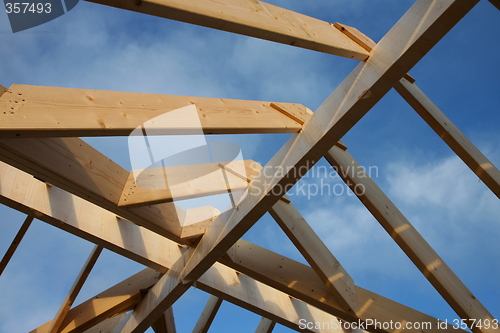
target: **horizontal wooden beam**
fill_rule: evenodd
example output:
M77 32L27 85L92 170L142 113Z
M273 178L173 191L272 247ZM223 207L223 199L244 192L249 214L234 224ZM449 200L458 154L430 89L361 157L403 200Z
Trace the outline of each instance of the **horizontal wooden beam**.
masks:
M245 191L248 187L248 179L253 179L256 174L252 166L255 162L250 160L230 162L230 170L224 168L219 165L221 163L212 163L174 166L159 168L149 168L141 171L137 170L132 170L128 177L118 203L118 206L126 206L135 207L167 202L196 198L219 194L227 193L231 191ZM230 171L234 168L242 170L236 170L239 174L248 176L244 178Z
M353 191L372 214L440 294L455 311L468 324L472 324L470 320L491 321L495 319L482 304L462 282L418 232L413 226L347 151L344 151L334 146L327 154L326 158ZM471 326L472 331L479 333L493 333L498 330L483 325L483 327ZM356 172L345 172L345 170L356 170Z
M131 1L107 0L87 0L87 1L175 20L263 39L313 50L358 60L367 60L369 53L336 30L331 23L326 22L260 1L230 0L220 0L216 2L208 2L201 0L192 0L188 2L177 0L142 0L139 4Z
M100 244L112 251L159 271L166 272L182 254L180 246L167 238L122 219L117 219L113 213L58 188L53 187L47 192L46 184L11 166L0 162L0 202L22 212L35 214L36 218L96 244ZM243 240L239 240L220 260L223 264L287 294L297 298L344 320L356 320L355 316L347 313L312 268ZM360 318L375 318L381 322L393 320L398 322L437 321L436 319L370 292L357 286L356 293L361 310ZM429 331L438 333L465 332L449 328ZM74 214L79 211L85 211L87 214ZM58 206L57 210L51 209Z
M129 136L133 130L154 118L193 104L198 112L199 122L186 122L180 114L165 121L156 120L154 128L147 128L148 135L187 134L198 134L202 129L205 134L293 133L300 131L302 125L294 119L278 111L276 107L288 110L293 113L304 113L306 108L301 104L195 97L82 89L24 85L13 84L0 98L0 137L77 137L100 136Z
M72 306L79 293L100 255L104 247L97 245L95 245L77 277L74 282L69 292L63 301L54 319L52 321L48 333L59 333L62 324L68 312Z
M221 305L223 300L217 296L211 295L208 300L194 328L193 329L192 333L207 333Z
M5 138L0 140L0 160L10 164L48 183L56 186L83 198L135 223L183 244L187 242L180 238L181 227L179 218L183 219L184 211L172 203L168 203L147 207L130 208L117 206L129 173L104 155L79 138L39 138L13 139Z
M464 162L484 183L496 196L500 198L500 172L493 164L453 123L423 92L418 86L404 79L402 79L394 88L413 108L439 136Z
M11 244L4 255L0 263L0 275L2 274L16 250L27 231L32 222L34 218L34 216L32 216L28 215L22 225Z
M146 268L125 280L82 303L69 310L60 327L59 333L77 333L84 332L95 325L114 315L131 310L143 296L144 292L150 288L158 281L162 274L150 268ZM30 332L31 333L46 333L53 322L50 321Z
M418 0L382 39L373 50L367 62L359 64L314 113L304 125L301 132L292 136L267 164L263 170L250 184L248 194L229 218L222 216L214 221L202 238L182 274L184 282L195 280L216 261L264 215L313 165L361 119L401 78L406 73L476 4L479 0L450 0L440 1Z

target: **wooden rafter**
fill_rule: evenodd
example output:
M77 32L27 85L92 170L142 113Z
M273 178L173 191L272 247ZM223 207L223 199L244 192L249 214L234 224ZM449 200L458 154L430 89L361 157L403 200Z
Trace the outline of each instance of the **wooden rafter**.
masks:
M349 58L360 60L367 60L369 53L337 30L332 24L263 2L255 0L250 1L240 0L220 0L216 2L208 2L201 0L192 0L188 2L177 0L142 0L139 5L133 2L127 2L116 0L88 0L88 1L156 16L222 30L318 51Z
M407 74L393 87L414 109L426 122L448 145L491 190L498 197L500 197L500 172L472 143L432 101L421 91L415 83L415 79ZM344 33L367 50L370 51L375 47L376 43L358 30L354 28L336 23L335 26Z
M355 317L358 310L358 306L354 281L314 231L304 219L292 203L286 203L280 200L268 211L271 215L305 258L318 275L326 284L347 312L352 313Z
M16 250L27 231L32 222L34 218L34 216L30 215L28 215L22 225L11 244L4 255L0 263L0 275L2 274Z
M69 310L60 327L59 333L67 333L71 332L76 333L83 332L112 316L131 310L137 302L141 299L144 292L152 286L158 281L162 274L150 268L147 268L130 277L110 288ZM50 321L30 332L31 333L46 333L53 322Z
M500 198L500 172L492 163L453 123L415 84L403 79L394 88L414 109L427 123L448 145L464 162L484 183L496 196Z
M168 122L156 123L154 128L148 128L148 135L187 134L199 134L202 126L204 134L293 133L297 132L303 127L300 123L280 112L279 109L285 109L295 113L304 113L306 108L299 104L180 96L81 89L23 85L13 84L0 98L0 137L22 138L35 137L129 136L133 130L154 118L193 104L197 108L199 119L198 123L186 123L180 114L175 118L168 118Z
M68 294L63 301L56 315L52 321L49 328L47 332L50 333L59 333L62 324L67 314L68 313L91 271L95 264L103 249L103 246L96 245L92 250L82 269L77 277Z
M116 327L122 320L128 316L126 313L124 313L107 319L85 331L85 333L112 333L113 331Z
M325 157L336 170L348 170L353 167L358 172L339 172L340 177L353 189L363 203L389 234L423 274L461 318L465 319L468 324L469 319L485 321L495 319L482 304L462 282L418 232L376 184L357 163L348 152L342 150L337 147L332 147ZM471 327L473 332L495 332L496 329L484 327ZM355 191L358 187L363 187L363 191Z
M496 8L500 10L500 0L490 0L488 1L496 7Z
M160 318L156 320L152 327L155 333L176 333L176 327L174 317L173 310L172 306L166 310L164 314L160 316Z
M435 325L425 333L463 332L436 319L358 287L284 195L323 155L337 169L359 167L340 140L393 86L496 195L500 196L500 172L417 87L407 71L476 4L478 0L418 0L377 45L355 28L325 22L256 0L183 1L179 0L86 0L93 2L293 45L363 61L314 113L300 104L260 102L13 85L10 89L0 87L0 201L29 215L0 265L1 273L34 217L97 244L55 318L32 332L86 332L141 333L151 326L156 333L176 332L172 306L192 285L212 295L194 331L206 333L223 299L263 316L256 332L272 332L276 322L299 331L317 331L299 326L299 318L314 322L363 321L394 322L431 322ZM237 171L223 169L224 178L214 174L211 187L198 182L200 164L166 170L178 177L161 192L134 188L135 172L128 173L78 138L51 138L55 136L77 136L126 135L151 119L188 105L196 107L202 126L178 116L172 125L156 126L149 134L193 134L203 127L204 134L253 133L296 133L257 175L260 166L247 167L246 176ZM355 192L367 208L461 318L493 322L493 317L458 278L387 197L367 175L339 173L351 188L362 185L363 193ZM99 254L104 247L150 267L76 307L70 308ZM268 210L312 267L307 266L241 239L242 235ZM174 204L173 183L183 184L179 200L248 188L246 198L230 213L222 214L211 206L182 210ZM473 333L497 333L493 326L471 326ZM400 333L400 329L367 327L370 332ZM154 189L163 170L158 174L148 175ZM489 1L499 9L498 0ZM328 331L343 333L343 328Z
M309 169L331 148L332 142L336 142L383 97L420 58L436 43L476 4L477 0L442 1L438 7L432 1L418 0L375 47L366 63L360 63L318 109L304 125L302 131L291 138L269 162L264 168L271 172L261 172L250 185L248 194L228 221L215 220L202 238L182 275L184 281L195 280L222 255Z
M113 213L53 186L48 192L45 183L35 179L29 175L10 166L0 163L0 202L6 205L26 213L34 212L38 219L85 239L100 245L133 260L165 273L182 254L181 249L177 244L162 236L122 219L117 219ZM345 320L357 320L353 315L346 312L312 268L240 239L221 260L223 264L275 289L292 296L328 313ZM365 305L360 315L361 319L374 318L381 322L393 320L399 322L438 322L436 319L359 287L355 287L359 304ZM460 332L462 331L449 328L435 331L443 333ZM57 210L50 209L54 206L62 208ZM87 214L74 214L79 211ZM27 197L25 193L33 194Z
M193 329L192 333L207 333L221 305L223 300L217 296L211 295L208 300L200 316Z
M274 328L276 323L273 321L264 317L262 317L256 330L255 333L270 333L272 332Z
M9 139L0 139L0 159L27 172L40 179L70 192L94 203L118 215L181 243L185 242L179 237L181 228L178 216L184 213L180 208L171 203L146 207L129 208L117 206L129 173L101 153L79 138L71 138Z

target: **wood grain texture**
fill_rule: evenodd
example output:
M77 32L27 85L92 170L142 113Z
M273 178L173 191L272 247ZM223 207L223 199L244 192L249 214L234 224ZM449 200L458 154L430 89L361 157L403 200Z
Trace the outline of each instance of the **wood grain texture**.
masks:
M175 0L142 0L139 6L132 1L106 0L88 0L88 1L156 16L180 21L249 36L304 48L358 60L367 60L368 52L338 31L332 24L257 0L248 1L244 0L219 0L215 1L193 0L189 1Z
M167 203L149 207L126 208L117 206L119 199L128 176L128 172L101 153L79 138L41 138L11 139L5 138L0 140L0 159L40 179L81 197L110 211L121 217L125 218L181 243L186 243L180 237L181 228L178 216L183 214L183 210L171 203Z
M24 85L14 84L0 98L0 137L14 137L18 138L39 137L128 136L136 128L158 116L166 115L170 112L186 106L195 105L198 111L199 123L187 123L179 116L172 117L153 128L148 130L148 135L158 135L199 133L201 125L205 134L297 133L303 126L294 120L282 114L272 107L270 102L166 95L81 89ZM303 105L288 103L274 103L295 112L302 112L306 109Z
M402 96L436 133L464 162L484 183L499 199L500 197L500 172L495 166L452 122L424 93L418 86L404 79L403 79L395 86L395 90Z
M434 287L461 318L469 324L468 318L482 321L495 319L482 304L463 283L406 218L346 150L344 151L334 146L325 157L336 170L348 170L353 167L358 172L339 172L339 174L367 208ZM494 333L497 329L482 327L471 327L473 332L483 332ZM356 192L356 187L364 189Z
M448 0L444 1L418 0L374 48L369 59L364 63L360 63L314 113L304 125L302 131L291 138L263 168L266 172L261 172L250 184L248 194L228 220L216 219L204 235L182 274L184 281L195 280L233 245L262 216L272 207L281 196L332 147L332 142L338 142L400 79L415 64L477 3L477 0Z

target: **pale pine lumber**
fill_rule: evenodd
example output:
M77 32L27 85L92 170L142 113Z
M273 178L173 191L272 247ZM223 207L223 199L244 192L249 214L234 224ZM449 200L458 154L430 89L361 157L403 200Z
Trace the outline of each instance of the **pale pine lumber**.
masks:
M496 196L500 198L500 172L493 164L453 123L424 93L418 86L404 79L402 79L394 88L426 122L436 133L465 163L484 183Z
M187 134L199 134L201 125L205 134L296 133L302 128L301 124L277 111L272 104L297 113L303 112L306 108L299 104L196 97L124 92L85 89L65 88L13 84L0 98L0 137L53 137L128 136L135 129L151 119L186 106L195 105L198 111L200 123L190 124L178 119L170 118L168 123L159 125L154 128L148 128L148 135Z
M75 300L79 293L102 251L104 247L97 245L95 245L71 288L68 294L63 301L56 315L52 321L47 333L59 333L62 324L66 316L73 304Z
M117 206L119 199L128 176L128 172L101 153L79 138L34 138L16 139L2 138L0 142L0 159L42 180L68 191L102 207L122 217L181 243L186 243L180 237L181 227L179 222L178 213L183 211L172 203L166 203L159 205L148 207L127 208Z
M173 309L174 308L170 307L161 315L159 319L158 318L152 326L152 327L155 333L176 333L176 327L174 317Z
M141 333L154 324L156 320L182 296L190 287L193 283L185 284L179 279L181 271L185 264L185 258L189 258L189 253L192 249L187 249L181 256L146 294L143 298L136 306L122 328L113 330L113 333L121 332L122 333Z
M121 255L162 272L166 272L182 255L180 246L168 239L123 219L117 219L115 215L95 205L56 187L47 192L46 184L11 166L0 162L0 203L25 213L34 213L36 218L91 242L101 245ZM276 289L310 304L322 310L345 320L357 320L352 315L348 314L313 270L307 266L240 239L220 261L226 265ZM431 321L437 323L436 319L370 292L360 287L356 287L356 294L358 298L358 304L371 304L359 316L363 318L375 318L381 322L395 320L402 322ZM438 333L464 332L450 328L442 330L429 330ZM75 214L75 212L85 212L85 214ZM53 207L60 207L56 211Z
M334 26L347 36L357 43L362 47L369 52L376 46L376 43L370 38L361 32L357 29L343 24L338 23L334 23ZM403 76L412 83L416 80L408 73Z
M34 216L30 215L28 215L22 225L11 244L4 255L0 263L0 275L2 274L9 262L16 250L30 226L34 218Z
M355 316L347 312L312 268L281 255L241 239L228 251L228 255L221 258L220 262L271 287L275 288L346 321L355 322L359 319L363 322L368 319L375 319L381 322L399 322L403 325L407 322L433 322L433 328L424 331L425 333L436 332L466 332L450 325L446 326L441 322L442 328L437 328L438 319L432 317L369 291L356 285L356 293L359 309ZM403 331L408 332L420 333L423 331L414 329ZM397 329L389 330L383 332L400 333Z
M18 210L27 214L33 214L36 218L91 242L97 244L126 257L157 270L165 272L181 255L179 246L159 234L150 231L126 220L118 217L113 213L106 210L101 207L54 186L47 190L47 185L28 174L0 161L0 202L5 205Z
M223 300L217 296L211 295L208 300L200 316L193 329L192 333L207 333L221 305Z
M133 2L114 0L86 0L88 1L156 16L180 21L249 36L304 48L358 60L367 60L369 53L338 31L332 24L257 0L248 1L244 0L222 0L209 2L202 0L183 1L179 0L142 0L138 6Z
M147 268L128 278L69 310L60 327L59 333L77 333L84 332L98 324L113 316L133 309L133 308L142 297L144 292L154 285L158 281L162 274L150 268ZM50 321L30 332L31 333L46 333L52 322Z
M127 317L127 313L123 313L116 316L109 318L105 320L93 327L83 332L86 333L111 333L114 328L118 325L120 321Z
M479 0L452 0L440 1L438 6L435 1L418 0L374 48L369 59L364 63L360 63L314 113L304 125L302 131L292 137L264 167L271 172L261 172L250 184L248 194L226 222L219 218L214 221L202 238L182 274L183 281L195 280L220 257L263 215L271 208L282 195L332 147L332 142L337 142L397 83L401 76L414 66Z
M274 328L276 323L273 321L264 317L262 317L257 328L256 329L255 333L270 333L272 332Z
M136 207L154 204L201 197L226 193L233 191L245 191L248 187L248 181L220 167L218 162L216 163L197 164L191 165L173 166L161 168L149 168L142 171L136 170L132 170L128 177L118 203L118 206L123 206ZM246 174L251 180L256 176L251 166L255 162L251 160L244 160L231 164L231 168L240 167L244 170L236 170L242 174Z
M463 283L413 226L347 151L343 151L337 147L332 147L325 157L336 170L348 170L352 168L358 172L339 172L339 174L351 188L361 201L423 274L457 314L469 324L469 318L482 321L495 319L492 315ZM471 327L473 332L484 333L494 333L497 329L484 327ZM355 186L363 188L363 191L356 193Z
M196 238L204 234L206 230L217 216L220 215L220 211L212 206L205 206L188 209L186 212L183 224L181 231L181 238L185 239L189 239Z
M292 203L288 203L278 200L269 212L274 219L318 275L325 283L347 312L355 315L358 309L355 285L351 277L310 226L304 219Z

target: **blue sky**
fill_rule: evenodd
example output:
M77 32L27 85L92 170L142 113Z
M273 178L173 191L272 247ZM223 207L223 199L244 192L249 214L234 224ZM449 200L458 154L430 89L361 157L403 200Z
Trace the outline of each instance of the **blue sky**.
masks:
M358 62L311 51L84 2L80 2L72 11L56 20L24 32L12 34L5 13L0 10L0 84L7 87L14 83L66 87L301 103L314 111ZM500 317L500 241L500 206L497 199L418 116L395 91L391 91L343 138L351 153L362 166L375 166L378 170L375 180L454 271L496 318ZM496 166L500 165L500 114L499 55L500 12L487 1L482 0L411 72L420 87ZM346 193L336 196L292 196L293 202L350 274L358 285L443 320L458 318L359 201ZM93 245L39 221L35 221L0 280L0 333L26 332L52 319ZM406 0L392 1L345 0L287 1L269 2L331 22L339 22L355 27L378 41L414 2ZM140 270L142 266L105 250L76 302L83 301ZM267 213L243 238L303 262L302 257ZM214 138L239 143L245 158L251 158L263 164L283 145L290 135L246 135ZM224 302L210 332L231 332L230 325L238 325L238 332L254 332L260 317ZM179 332L190 332L208 296L199 290L189 290L174 307ZM84 139L128 170L130 166L126 138L91 138ZM0 253L4 253L24 220L23 214L1 206ZM311 185L319 180L310 177L300 181ZM287 328L277 326L274 332L289 332Z

